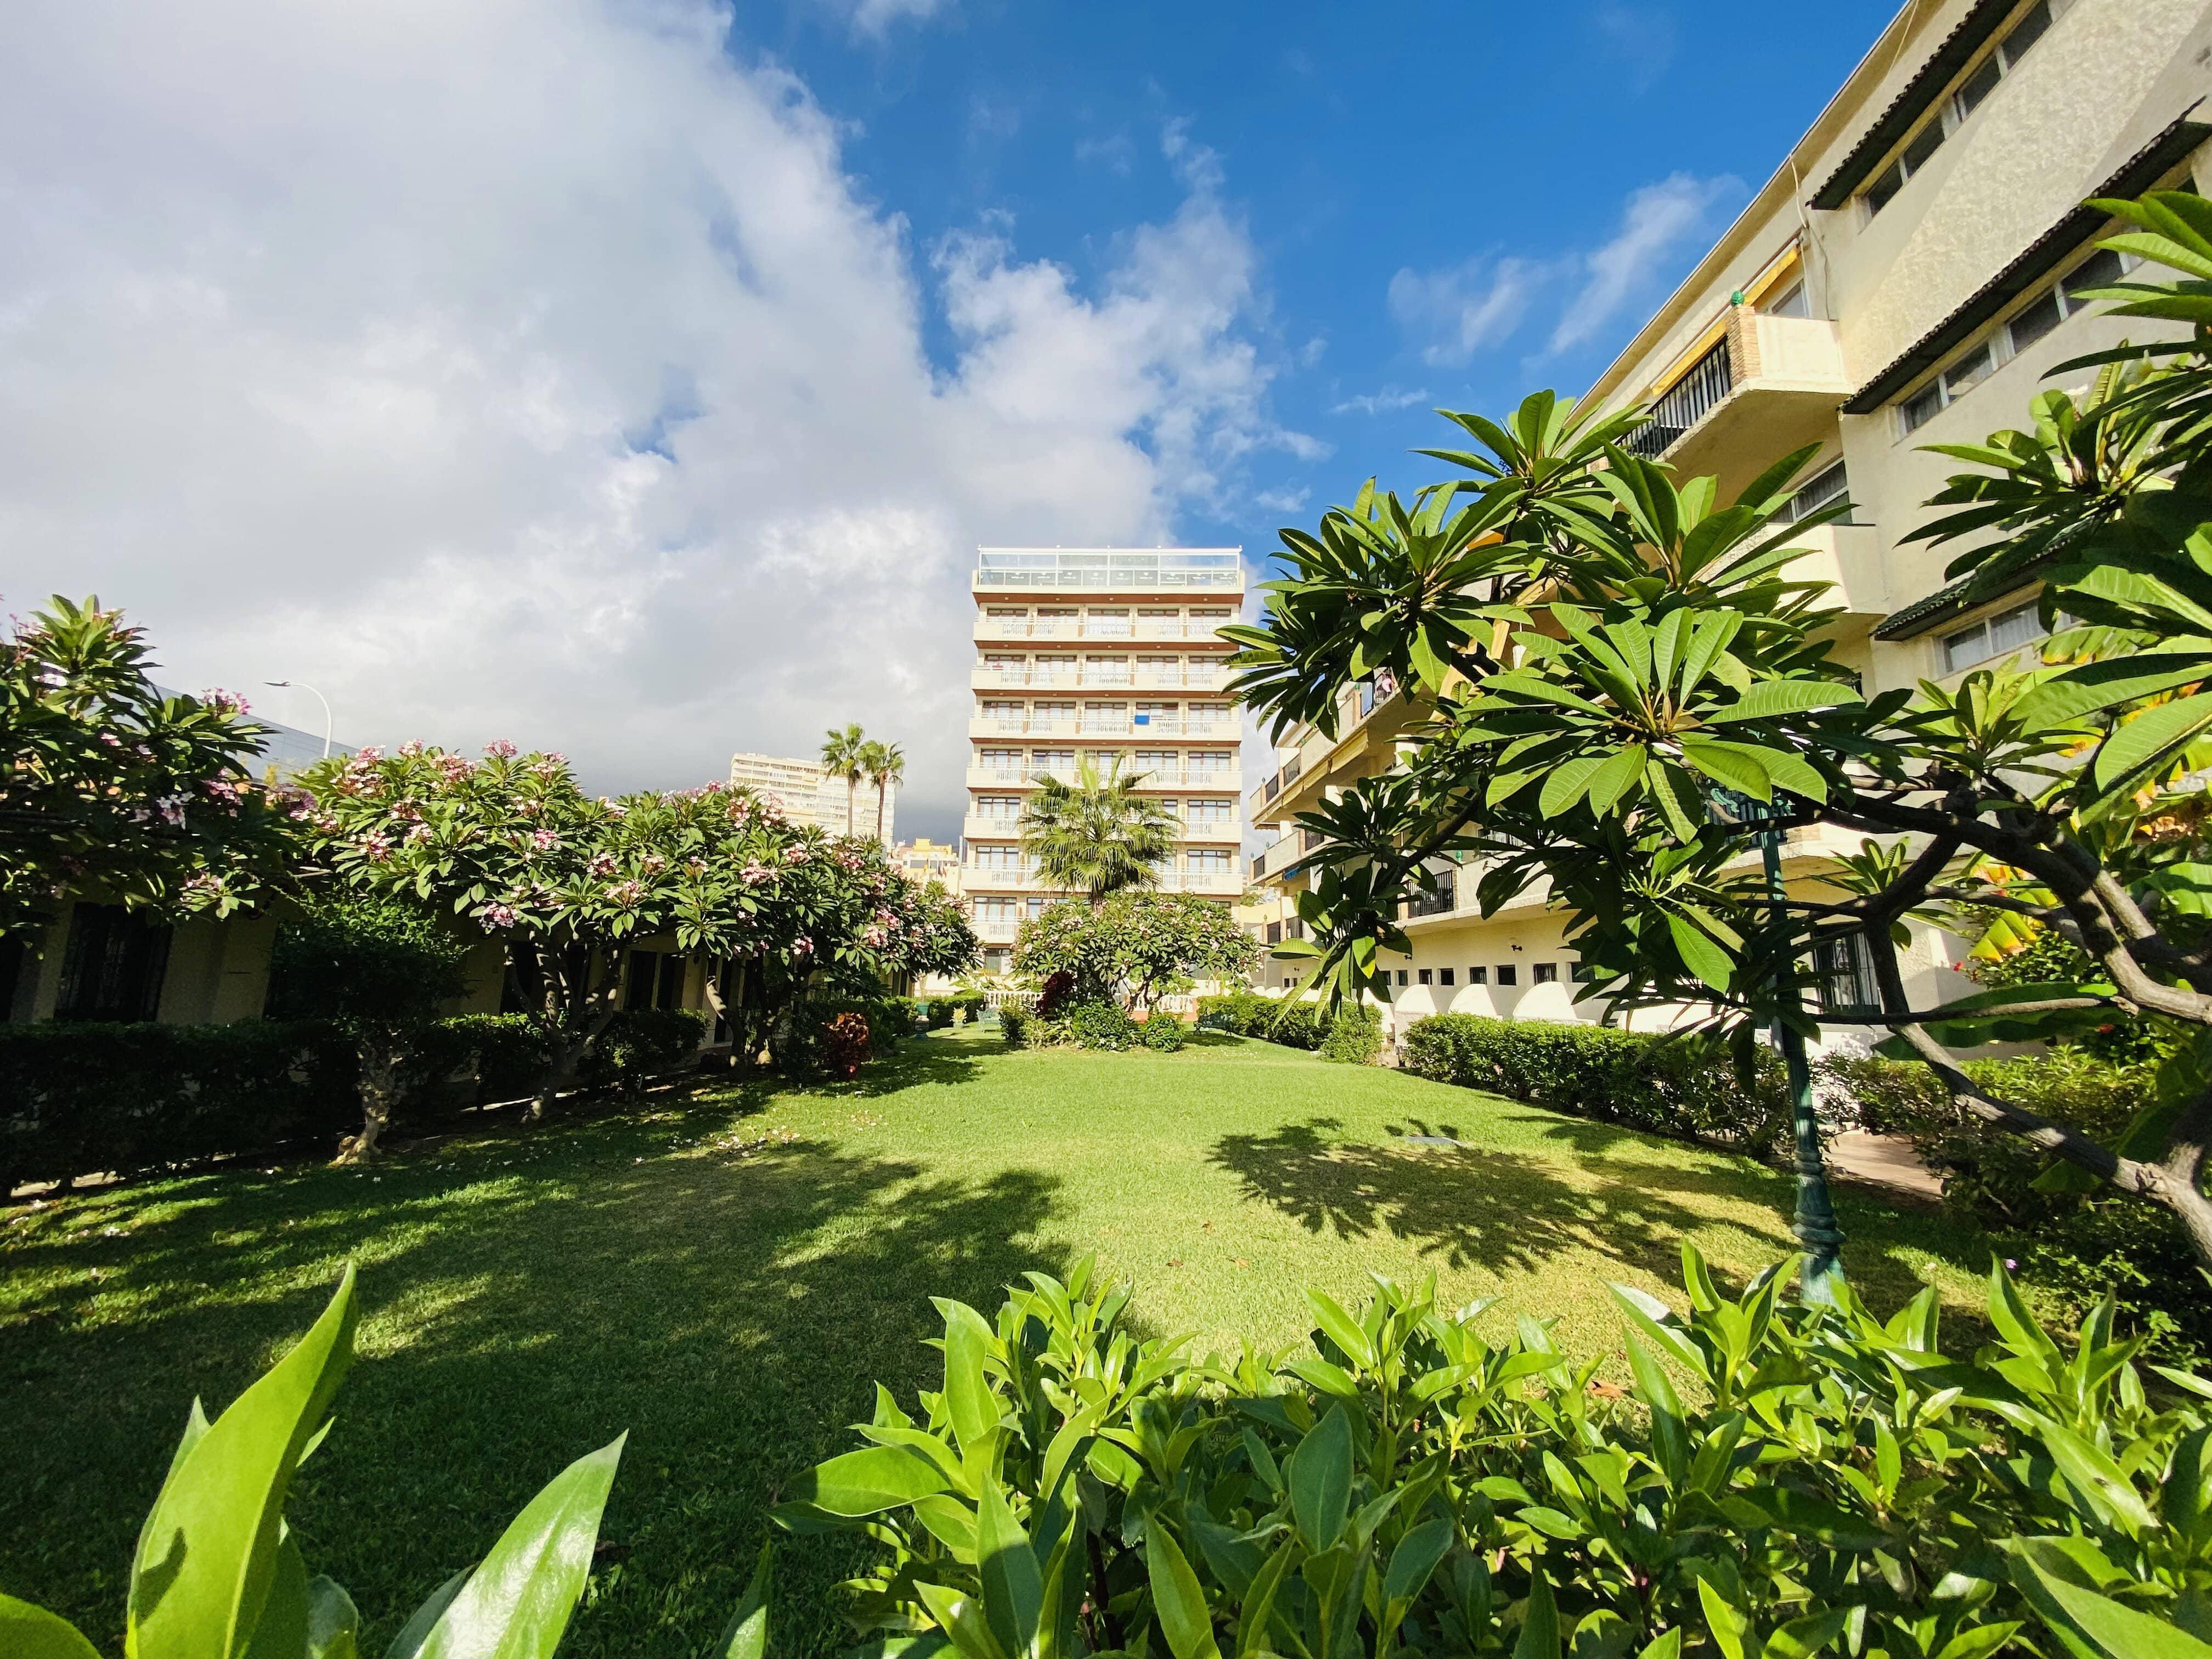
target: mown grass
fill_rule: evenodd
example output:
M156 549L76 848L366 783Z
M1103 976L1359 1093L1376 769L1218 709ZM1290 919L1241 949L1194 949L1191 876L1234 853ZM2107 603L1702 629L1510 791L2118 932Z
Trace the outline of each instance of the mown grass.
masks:
M1371 1272L1409 1280L1432 1270L1452 1304L1491 1295L1501 1335L1519 1311L1549 1319L1572 1350L1617 1352L1608 1279L1674 1296L1677 1248L1686 1237L1732 1279L1788 1250L1789 1180L1742 1159L1569 1119L1472 1092L1225 1037L1172 1054L1003 1054L992 1038L941 1033L854 1085L811 1091L732 1087L627 1117L483 1128L404 1149L369 1173L305 1165L228 1171L106 1190L14 1213L0 1234L0 1589L57 1607L117 1651L127 1553L194 1394L218 1410L313 1319L347 1259L359 1263L365 1314L336 1430L301 1477L293 1510L310 1563L348 1585L373 1625L362 1650L379 1652L416 1601L483 1547L534 1489L574 1456L629 1431L592 1598L564 1652L678 1655L698 1651L733 1603L772 1503L796 1471L847 1446L879 1378L905 1399L935 1381L933 1295L995 1305L997 1287L1032 1267L1059 1273L1086 1252L1139 1287L1133 1313L1151 1332L1195 1334L1200 1348L1302 1340L1305 1284L1357 1303ZM1963 1308L1987 1259L1978 1239L1934 1217L1845 1192L1846 1267L1871 1301L1893 1306L1929 1279ZM802 1538L781 1549L776 1650L812 1656L844 1645L833 1583L850 1568L849 1544ZM1413 1135L1451 1135L1465 1147L1412 1144Z

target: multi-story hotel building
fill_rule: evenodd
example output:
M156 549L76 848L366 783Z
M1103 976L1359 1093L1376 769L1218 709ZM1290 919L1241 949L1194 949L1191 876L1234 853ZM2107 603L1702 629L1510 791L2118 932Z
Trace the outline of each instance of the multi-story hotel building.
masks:
M1224 660L1234 647L1216 631L1237 617L1245 586L1239 549L981 549L971 581L976 606L963 884L990 971L1004 971L1019 922L1061 895L1044 888L1021 853L1019 825L1026 798L1042 775L1069 780L1087 755L1103 772L1116 763L1180 820L1181 830L1161 890L1215 895L1227 903L1243 894L1240 718L1225 696Z
M1807 556L1786 574L1832 581L1838 653L1870 691L1954 678L2039 641L2033 584L1970 609L1943 569L1958 550L1905 543L1928 499L1960 464L1922 447L2028 424L2028 401L2048 384L2082 386L2089 372L2046 382L2055 365L2119 341L2172 331L2163 325L2102 318L2078 293L2119 276L2124 262L2094 245L2115 226L2083 201L2197 185L2212 155L2212 9L2201 0L1915 0L1899 13L1749 205L1603 374L1589 396L1607 410L1640 404L1655 415L1630 446L1688 477L1715 474L1725 501L1783 453L1817 443L1793 512L1850 495L1849 520L1806 532ZM1413 907L1404 923L1414 951L1391 965L1401 1018L1443 1010L1554 1019L1597 1018L1599 1005L1577 1002L1572 951L1538 887L1484 921L1475 908L1474 871L1442 868L1437 894ZM1249 804L1255 822L1279 826L1330 792L1396 761L1396 738L1419 714L1389 685L1361 688L1334 737L1294 732ZM1917 929L1910 965L1927 992L1966 988L1950 977L1962 945L1936 929ZM1296 930L1279 874L1302 850L1294 830L1255 860L1255 877L1275 875L1271 933ZM1810 879L1842 836L1817 829L1790 839L1784 874ZM1822 964L1849 995L1857 963Z
M846 779L828 774L817 762L802 758L743 752L732 756L729 781L775 796L792 822L816 825L832 836L847 833L848 809L853 833L872 838L877 834L877 797L874 787L865 780L849 791ZM885 846L892 846L898 785L889 784L883 805L882 828Z

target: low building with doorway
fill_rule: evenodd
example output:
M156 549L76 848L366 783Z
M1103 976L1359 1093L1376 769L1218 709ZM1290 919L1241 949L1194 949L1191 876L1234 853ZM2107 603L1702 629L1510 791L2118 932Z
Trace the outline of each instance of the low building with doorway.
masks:
M2197 0L1917 0L1900 9L1737 219L1589 390L1596 407L1652 411L1627 447L1691 477L1714 475L1723 502L1786 453L1816 446L1790 512L1801 515L1848 496L1849 517L1805 532L1806 556L1783 574L1833 584L1835 651L1870 692L1956 677L2039 643L2035 580L1971 609L1944 568L1958 550L1908 542L1928 500L1960 464L1923 447L2028 424L2028 404L2058 363L2172 326L2100 316L2083 291L2124 276L2129 262L2095 244L2118 227L2086 200L2199 187L2212 132L2212 8ZM1576 956L1538 885L1485 921L1475 907L1474 870L1438 862L1435 894L1406 908L1411 955L1386 960L1399 1018L1445 1010L1520 1018L1595 1019L1600 1006L1577 999ZM1370 683L1347 695L1336 735L1292 730L1247 803L1252 820L1277 832L1253 864L1270 904L1262 937L1296 937L1294 864L1306 847L1294 817L1360 778L1397 764L1400 742L1422 710L1393 685ZM1954 972L1963 943L1916 922L1906 964L1916 1003L1972 988ZM1790 835L1783 850L1785 878L1813 884L1852 837L1817 828ZM1871 1005L1870 963L1842 951L1823 963L1823 1001L1838 1012ZM1298 980L1301 963L1283 961L1266 971L1278 990ZM1635 1017L1649 1026L1688 1011L1650 1010ZM2058 383L2081 389L2087 370Z

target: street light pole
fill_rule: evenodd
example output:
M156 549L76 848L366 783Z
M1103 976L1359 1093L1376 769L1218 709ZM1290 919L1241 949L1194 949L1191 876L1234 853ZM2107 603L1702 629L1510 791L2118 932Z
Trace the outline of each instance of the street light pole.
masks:
M264 682L270 687L306 690L316 696L322 706L325 717L325 726L323 745L323 758L328 758L331 748L333 726L331 706L326 697L313 686L288 680Z
M1801 1285L1801 1299L1809 1305L1834 1306L1843 1276L1838 1251L1844 1237L1837 1222L1827 1187L1818 1118L1802 1034L1783 1016L1797 1012L1796 989L1787 963L1778 964L1776 990L1778 1015L1771 1025L1771 1037L1782 1057L1791 1098L1797 1202L1792 1231L1805 1251ZM1770 820L1759 836L1769 896L1778 914L1785 898L1780 854L1782 829Z

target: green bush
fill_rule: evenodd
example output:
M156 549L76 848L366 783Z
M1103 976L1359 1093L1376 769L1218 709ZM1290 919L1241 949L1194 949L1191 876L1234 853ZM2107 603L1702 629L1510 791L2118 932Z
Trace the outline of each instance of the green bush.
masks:
M2071 1181L2048 1176L2053 1161L2019 1138L1990 1129L1955 1107L1933 1073L1922 1064L1834 1055L1815 1068L1831 1099L1844 1097L1850 1115L1869 1130L1905 1137L1942 1180L1946 1208L1995 1234L2003 1252L2019 1263L2019 1273L2079 1317L2109 1289L2117 1295L2124 1328L2141 1332L2152 1352L2190 1361L2212 1352L2212 1298L2181 1224L2170 1212L2108 1189L2079 1191ZM1977 1084L2045 1117L2075 1127L2107 1146L2118 1143L2127 1123L2151 1101L2155 1072L2148 1063L2112 1064L2078 1045L2061 1045L2045 1053L2007 1060L1968 1062L1965 1069Z
M1464 1014L1440 1014L1413 1021L1404 1036L1407 1067L1426 1078L1494 1091L1560 1112L1666 1135L1716 1141L1758 1157L1773 1157L1790 1136L1790 1109L1780 1060L1763 1046L1756 1051L1753 1087L1744 1088L1729 1058L1692 1041L1568 1023L1498 1019Z
M1204 997L1198 1001L1199 1024L1204 1029L1222 1030L1308 1050L1316 1048L1324 1033L1316 1015L1318 1005L1293 998L1273 998L1247 991Z
M704 1011L690 1009L639 1009L618 1011L601 1034L580 1069L580 1078L588 1087L614 1086L625 1093L634 1092L652 1078L690 1062L712 1028L712 1015Z
M1379 1009L1348 1005L1340 1008L1317 1048L1322 1058L1340 1062L1364 1065L1375 1063L1382 1048L1382 1033Z
M473 1054L476 1075L475 1098L481 1103L500 1103L523 1099L532 1095L552 1060L551 1048L538 1023L526 1014L467 1014L440 1022L438 1030L457 1039L464 1049L456 1064L464 1067Z
M1000 1030L1006 1046L1010 1048L1020 1048L1028 1046L1031 1028L1040 1024L1033 1012L1008 1002L1000 1009Z
M1079 1262L1066 1283L1034 1273L993 1319L944 1301L943 1386L910 1413L882 1387L866 1444L803 1475L776 1518L793 1529L864 1533L874 1560L848 1588L870 1652L1066 1656L1465 1656L1465 1659L1807 1659L1816 1653L1954 1659L2005 1653L2096 1659L2201 1655L2212 1548L2212 1381L2140 1375L2102 1307L2069 1343L2038 1326L2000 1267L1987 1298L1992 1345L1966 1356L1943 1352L1933 1286L1885 1323L1845 1292L1832 1310L1784 1304L1789 1263L1768 1268L1731 1297L1686 1246L1686 1317L1642 1291L1619 1286L1631 1386L1595 1385L1604 1358L1571 1363L1534 1316L1486 1337L1483 1302L1454 1312L1389 1282L1358 1316L1312 1291L1313 1351L1224 1363L1123 1328L1129 1297Z
M1001 1027L1008 1048L1035 1048L1071 1047L1097 1050L1123 1050L1139 1042L1139 1027L1116 1003L1101 999L1068 1000L1060 1002L1053 1018L1044 1018L1034 1011L1019 1010L1010 1006L1001 1009Z
M1143 1046L1149 1050L1163 1053L1177 1053L1184 1047L1184 1035L1181 1020L1170 1014L1156 1011L1149 1014L1139 1028L1139 1036Z

